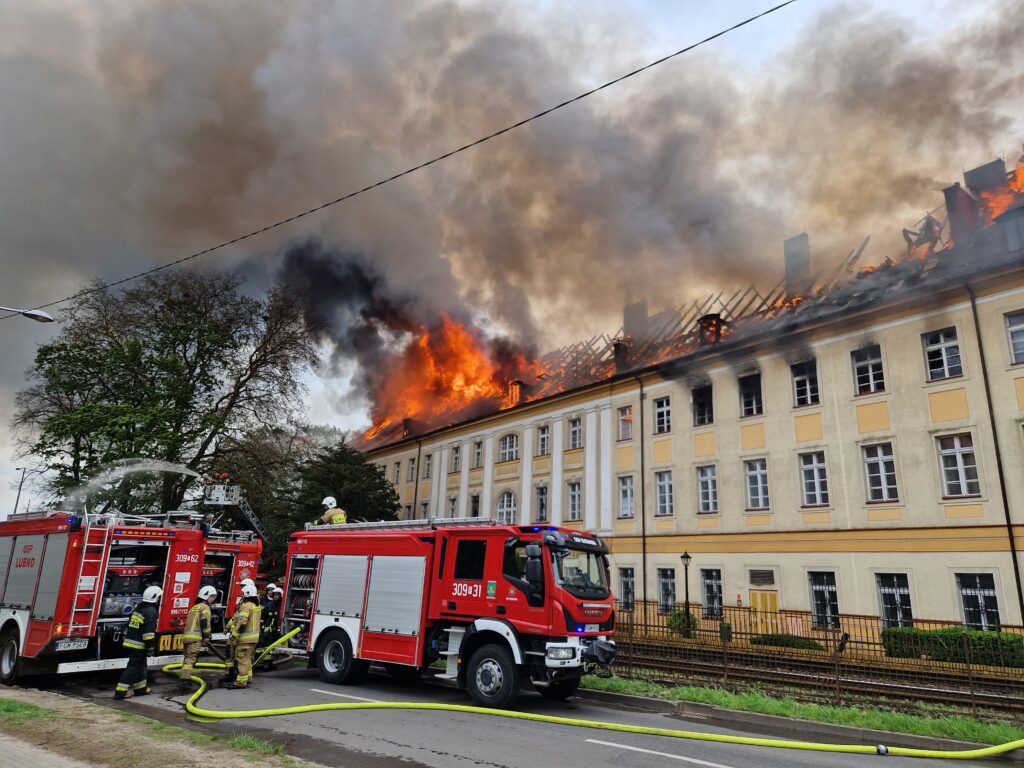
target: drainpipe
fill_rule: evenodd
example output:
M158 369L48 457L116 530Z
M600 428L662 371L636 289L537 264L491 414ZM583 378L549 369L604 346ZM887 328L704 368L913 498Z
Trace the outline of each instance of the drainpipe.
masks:
M639 423L640 467L641 476L639 485L642 553L642 585L641 594L643 609L643 622L646 627L648 620L647 583L647 540L646 521L645 490L646 475L645 471L644 432L644 387L641 377L634 377L640 386L639 411Z
M985 352L980 327L975 294L968 280L964 280L964 284L970 299L975 333L979 351L986 401L994 444L996 463L1005 521L1013 567L1017 598L1021 617L1024 618L1024 591L1022 585L1020 567L1009 506L999 437L994 412Z
M418 515L418 489L420 484L421 464L421 455L422 441L417 438L417 453L415 462L414 485L414 494L412 504L412 519L416 519Z

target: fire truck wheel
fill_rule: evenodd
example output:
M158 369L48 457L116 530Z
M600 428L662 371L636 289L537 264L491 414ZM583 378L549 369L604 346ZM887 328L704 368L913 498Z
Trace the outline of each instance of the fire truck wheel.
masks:
M543 687L538 686L537 690L544 698L552 700L564 700L569 698L575 694L580 684L580 678L574 678L550 683L550 685Z
M518 697L520 685L520 669L516 666L508 648L497 644L484 645L474 652L470 660L466 676L467 687L471 698L479 705L499 709L508 707Z
M347 635L340 630L328 631L318 644L316 659L320 679L325 682L333 684L343 684L356 682L365 675L368 665L365 661L354 659L350 642Z
M17 630L8 630L0 634L0 683L7 685L13 685L18 678L19 660L19 646Z

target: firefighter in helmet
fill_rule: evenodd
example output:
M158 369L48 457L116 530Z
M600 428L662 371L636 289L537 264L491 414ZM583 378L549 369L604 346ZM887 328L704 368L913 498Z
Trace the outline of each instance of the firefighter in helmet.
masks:
M144 590L141 603L137 605L129 619L125 636L122 645L129 652L127 664L116 687L114 698L118 700L151 693L147 678L147 657L155 639L159 613L158 605L162 597L163 590L157 586L149 586Z
M256 585L246 584L242 590L242 601L228 625L229 638L227 643L233 648L236 667L235 680L224 686L229 689L248 688L252 677L252 667L253 655L260 636L261 611Z
M200 653L208 644L211 636L211 606L217 595L217 590L212 586L208 585L201 588L196 599L187 616L183 636L184 659L179 674L179 691L188 691L191 686L190 679L197 659Z
M342 509L338 507L334 497L329 496L324 498L322 502L323 514L315 522L326 524L342 524L347 523L347 513Z
M261 629L258 649L263 649L277 640L280 634L278 628L283 590L274 583L267 585L261 604ZM258 669L263 670L273 668L272 663L267 661Z

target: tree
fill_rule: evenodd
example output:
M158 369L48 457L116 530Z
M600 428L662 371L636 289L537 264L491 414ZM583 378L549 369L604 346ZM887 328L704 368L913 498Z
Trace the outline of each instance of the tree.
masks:
M149 276L120 294L103 288L78 299L58 339L39 348L30 375L32 386L18 394L14 422L25 449L37 455L50 472L56 497L63 497L115 461L133 458L155 459L182 465L196 472L215 470L231 437L284 422L300 401L302 369L316 362L316 329L287 291L275 287L263 301L243 295L239 276L222 272L177 271ZM156 481L127 476L112 490L91 501L113 502L125 513L158 507L162 511L179 507L193 478L165 473Z
M352 448L343 440L334 447L323 451L305 463L301 469L296 515L292 521L297 529L321 514L321 502L324 497L333 496L340 507L346 511L350 522L396 520L399 507L399 498L396 490L379 467L367 461L363 454Z

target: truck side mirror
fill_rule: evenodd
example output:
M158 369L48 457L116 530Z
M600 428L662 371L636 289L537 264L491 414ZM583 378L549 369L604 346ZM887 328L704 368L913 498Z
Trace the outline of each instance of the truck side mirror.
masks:
M542 561L538 558L531 558L527 560L525 572L526 580L534 587L542 586L543 582L543 572Z

